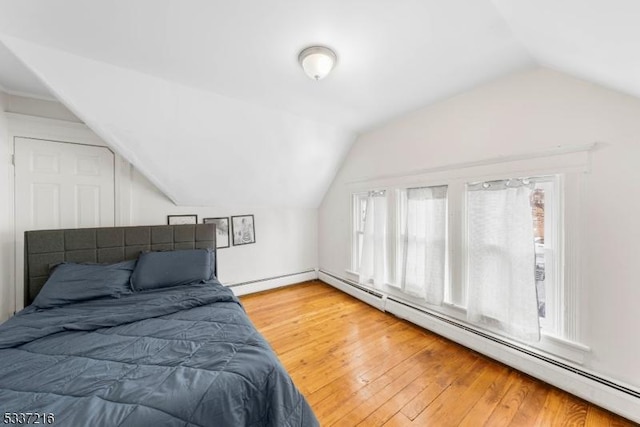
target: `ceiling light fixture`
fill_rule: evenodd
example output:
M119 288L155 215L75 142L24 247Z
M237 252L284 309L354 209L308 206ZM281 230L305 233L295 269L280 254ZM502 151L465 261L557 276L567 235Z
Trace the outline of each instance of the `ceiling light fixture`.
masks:
M298 57L299 62L306 74L311 78L315 80L320 80L327 76L333 68L337 60L336 54L329 48L322 46L311 46L301 51Z

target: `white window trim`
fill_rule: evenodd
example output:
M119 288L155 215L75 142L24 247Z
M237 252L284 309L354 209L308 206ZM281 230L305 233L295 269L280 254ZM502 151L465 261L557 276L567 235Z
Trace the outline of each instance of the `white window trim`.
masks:
M560 175L558 211L563 222L559 245L563 282L554 296L556 302L557 328L561 337L543 331L540 343L522 345L581 364L590 348L582 343L583 333L580 329L582 316L581 307L585 307L585 295L581 292L583 252L586 226L584 216L580 214L585 196L586 177L590 170L590 152L597 144L588 144L575 147L567 147L535 153L490 159L429 170L403 176L391 176L355 181L347 184L351 198L354 193L384 188L392 198L389 205L395 207L395 194L398 189L444 185L449 187L448 231L449 239L449 276L451 283L466 283L465 253L466 231L464 186L468 182L498 180L512 177ZM415 300L409 302L466 323L466 309L462 306L449 303L436 307ZM382 293L407 301L408 296L392 286L386 286ZM395 259L395 234L389 240L391 259ZM395 209L390 209L390 229L395 233ZM347 270L347 274L357 276L357 272ZM479 325L469 325L475 328L482 329ZM462 286L462 292L466 292L466 287ZM395 277L393 270L389 277Z

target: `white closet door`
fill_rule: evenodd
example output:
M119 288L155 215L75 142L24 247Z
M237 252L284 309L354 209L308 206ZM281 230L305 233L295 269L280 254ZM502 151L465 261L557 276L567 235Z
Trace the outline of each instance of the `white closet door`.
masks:
M23 291L24 231L28 230L114 226L115 195L114 190L114 154L105 147L23 138L15 138L15 203L16 245L16 311L23 307Z

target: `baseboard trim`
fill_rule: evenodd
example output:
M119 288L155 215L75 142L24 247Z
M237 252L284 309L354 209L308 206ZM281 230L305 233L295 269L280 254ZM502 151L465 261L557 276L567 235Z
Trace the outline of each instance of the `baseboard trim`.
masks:
M301 272L288 274L267 278L249 281L228 285L232 290L236 296L239 296L264 291L294 284L306 281L314 280L318 278L318 271L314 269Z
M495 339L487 334L437 315L413 307L391 298L386 298L381 294L377 296L349 280L320 269L318 279L379 309L388 312L505 364L627 418L640 423L640 399L636 390L577 367L538 355L526 349L515 346L503 340Z

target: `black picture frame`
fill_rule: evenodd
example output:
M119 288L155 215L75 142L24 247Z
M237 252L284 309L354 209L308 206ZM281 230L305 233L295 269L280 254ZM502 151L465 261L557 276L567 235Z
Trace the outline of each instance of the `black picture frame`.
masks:
M197 224L198 219L197 215L193 214L186 214L182 215L167 215L167 224L172 225Z
M232 241L234 246L237 246L255 243L256 242L255 235L255 226L254 215L250 214L251 215L240 215L231 217L232 233Z
M212 223L216 225L216 249L228 248L231 246L230 229L230 217L212 217L210 218L203 218L203 224L208 224Z

